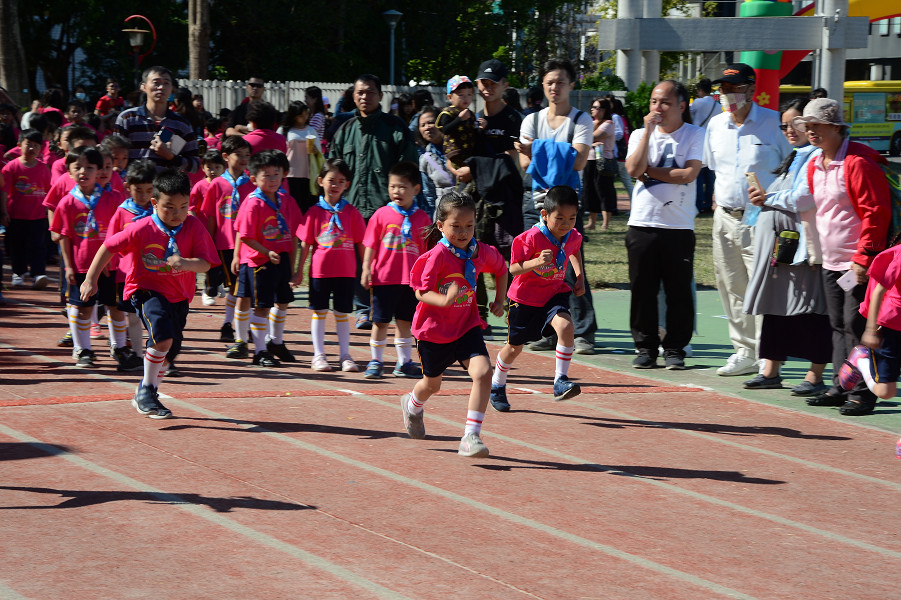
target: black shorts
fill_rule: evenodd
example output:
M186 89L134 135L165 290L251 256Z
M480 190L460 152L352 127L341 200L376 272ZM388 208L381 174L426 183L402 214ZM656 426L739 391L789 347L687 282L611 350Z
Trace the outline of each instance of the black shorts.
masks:
M415 295L415 291L408 285L377 285L371 287L372 321L376 323L390 323L392 319L412 322L418 302Z
M247 264L241 264L238 279L237 297L249 297L253 308L270 308L277 304L288 304L294 300L294 296L290 281L291 277L290 253L280 253L281 261L277 264L267 262L257 268Z
M107 306L116 306L116 289L115 285L116 271L110 271L109 275L105 275L101 274L98 279L98 290L88 301L82 301L80 297L80 287L86 278L86 273L75 273L76 285L68 287L68 303L77 307L91 307L98 303Z
M423 373L426 377L437 377L443 374L447 368L457 362L461 363L475 356L489 356L483 337L483 330L479 325L471 329L455 341L448 343L439 343L417 340L417 348Z
M221 284L233 292L236 281L236 277L231 271L231 266L234 254L234 249L217 250L221 264L210 269L207 274L206 286L208 290L216 289Z
M335 311L341 313L350 313L353 309L354 285L357 280L353 277L329 277L325 278L311 278L309 288L309 308L313 310L328 310L330 297Z
M137 312L129 300L124 300L124 290L125 282L116 282L116 293L117 307L120 311L133 314Z
M544 306L536 307L514 302L510 302L507 320L509 329L507 343L516 346L541 339L543 330L551 321L558 312L570 313L569 304L569 298L572 292L564 292L554 295Z
M148 334L147 347L153 346L161 342L171 339L173 343L167 354L167 360L172 363L182 347L183 335L189 309L189 301L184 301L173 303L168 300L158 292L146 290L138 290L132 294L130 300L140 318Z
M876 382L883 383L897 382L901 373L901 332L884 326L879 329L882 341L881 347L872 352L876 371Z

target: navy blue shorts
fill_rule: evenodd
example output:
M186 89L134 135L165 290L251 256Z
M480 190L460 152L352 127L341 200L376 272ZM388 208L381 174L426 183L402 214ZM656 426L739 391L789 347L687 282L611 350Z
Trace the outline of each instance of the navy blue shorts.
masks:
M879 331L882 341L881 347L873 351L873 355L876 371L876 382L883 383L897 382L901 371L901 332L882 326Z
M107 306L116 306L116 289L115 285L116 271L110 271L110 275L106 276L101 273L98 280L98 290L88 301L82 301L80 297L80 287L86 278L86 273L75 273L76 285L68 287L68 303L77 307L91 307L98 303Z
M394 319L412 322L418 302L415 295L415 291L408 285L377 285L371 287L372 321L376 323L389 323Z
M291 274L290 253L280 253L281 261L277 264L267 262L257 268L247 264L241 264L238 278L237 297L249 297L253 308L271 308L276 304L288 304L294 300L294 294L290 284Z
M167 354L167 360L172 363L182 347L183 335L189 310L189 301L184 301L173 303L168 300L160 293L148 290L138 290L132 294L130 300L140 318L148 334L147 347L153 346L161 342L171 339L173 344Z
M124 290L125 282L116 282L116 293L117 307L120 311L128 313L135 313L136 311L130 301L124 299Z
M543 330L559 312L570 313L569 304L569 298L572 292L565 292L554 295L544 306L536 307L510 301L507 319L509 329L507 343L516 346L541 339Z
M483 337L483 329L477 325L455 341L448 343L438 343L421 340L417 340L417 348L420 358L423 374L428 377L437 377L443 374L447 368L458 362L462 363L476 356L489 356Z
M326 278L311 278L309 289L309 308L313 310L328 310L330 298L335 311L341 313L350 313L353 309L354 287L357 280L353 277L330 277Z
M207 273L207 285L209 295L216 295L209 293L209 290L217 289L220 284L233 291L236 281L236 277L231 271L231 266L234 254L234 249L217 250L221 264L210 269Z

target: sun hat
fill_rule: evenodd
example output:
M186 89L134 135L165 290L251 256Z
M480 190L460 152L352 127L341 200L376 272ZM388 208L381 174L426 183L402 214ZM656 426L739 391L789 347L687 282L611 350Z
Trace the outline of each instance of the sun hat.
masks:
M818 98L810 101L804 108L803 115L793 118L791 124L793 128L805 133L807 124L822 124L835 125L845 127L850 126L843 119L843 110L841 105L838 101L828 98Z

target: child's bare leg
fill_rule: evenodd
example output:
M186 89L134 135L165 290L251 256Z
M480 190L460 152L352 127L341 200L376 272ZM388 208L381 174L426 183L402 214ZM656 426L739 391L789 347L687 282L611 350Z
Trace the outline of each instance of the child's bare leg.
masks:
M495 364L495 368L492 380L491 385L495 387L500 387L505 386L509 371L512 367L514 361L522 352L524 345L514 346L508 343L499 352Z
M394 343L397 355L397 366L403 366L412 361L412 352L413 340L411 330L411 321L395 320L395 336Z
M425 376L414 385L413 394L420 405L426 402L429 398L440 390L443 378L443 374L436 377L429 377Z
M464 364L473 382L468 405L468 411L476 411L483 414L487 407L490 393L491 383L491 365L487 356L479 355L467 360L468 364Z
M571 317L568 313L558 312L551 321L551 325L557 334L558 340L558 346L562 346L572 348L574 344L574 326Z

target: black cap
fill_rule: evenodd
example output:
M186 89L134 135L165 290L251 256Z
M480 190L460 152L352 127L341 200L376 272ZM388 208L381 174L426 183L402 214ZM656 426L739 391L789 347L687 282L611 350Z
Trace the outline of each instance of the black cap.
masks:
M737 84L754 84L756 81L756 75L754 70L749 65L742 63L735 63L726 67L723 72L723 76L712 82L714 84L724 83Z
M508 72L504 64L500 61L496 59L491 59L483 62L479 67L476 79L486 79L497 82L506 77Z

